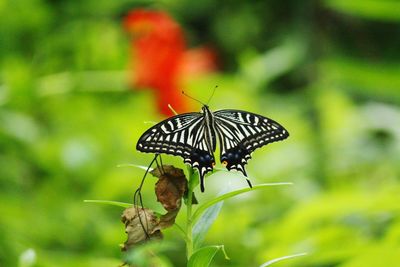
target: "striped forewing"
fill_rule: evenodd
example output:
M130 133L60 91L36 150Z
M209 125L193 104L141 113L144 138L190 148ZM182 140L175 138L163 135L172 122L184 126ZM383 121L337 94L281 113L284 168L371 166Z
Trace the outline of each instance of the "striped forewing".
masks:
M199 170L201 191L204 191L204 177L206 173L212 171L215 160L213 154L216 144L211 129L209 121L205 118L204 113L189 113L178 115L165 120L149 129L140 137L136 147L140 151L145 152L170 154L183 157L184 162Z
M189 157L192 151L194 145L200 138L204 121L201 113L186 113L169 118L157 124L149 129L140 137L136 147L138 151L154 153L165 153L184 157Z

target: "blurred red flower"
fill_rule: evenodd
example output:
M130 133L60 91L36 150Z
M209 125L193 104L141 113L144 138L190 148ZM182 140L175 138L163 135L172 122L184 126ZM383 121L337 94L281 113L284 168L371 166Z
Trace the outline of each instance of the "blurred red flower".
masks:
M180 26L166 12L140 9L137 9L130 12L124 19L124 28L132 35L131 50L131 59L133 67L133 77L131 86L134 88L150 88L154 90L156 94L158 109L161 114L168 115L173 115L167 105L171 104L174 109L179 113L188 112L187 99L181 94L182 88L181 83L186 75L195 75L216 70L216 57L212 50L205 48L200 48L191 50L187 50L184 35Z

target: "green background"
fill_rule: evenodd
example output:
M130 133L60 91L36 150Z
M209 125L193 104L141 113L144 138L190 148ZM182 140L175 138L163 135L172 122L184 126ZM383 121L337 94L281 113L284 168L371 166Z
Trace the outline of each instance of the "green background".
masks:
M400 258L400 13L400 2L395 0L213 1L120 1L90 0L84 1L2 0L0 7L0 266L118 266L122 257L119 246L126 238L120 218L122 210L116 207L84 203L83 199L100 199L130 202L144 172L140 169L115 167L122 163L148 165L153 156L135 151L136 141L148 126L144 121L160 121L152 93L148 91L135 91L128 88L129 39L122 27L123 14L135 7L147 7L167 11L181 24L190 47L208 43L215 47L221 62L220 72L185 81L185 90L198 99L207 99L215 85L219 86L210 104L211 109L233 108L252 111L270 117L284 125L291 134L290 139L256 150L247 168L253 184L269 182L293 182L292 186L273 187L249 193L227 201L205 240L206 244L215 245L223 244L231 260L227 262L221 254L216 257L214 266L257 266L274 258L307 251L307 256L281 262L277 266L328 267L399 266ZM209 199L222 190L246 186L245 180L236 173L225 173L207 180L205 194L196 193L199 201ZM163 255L174 266L185 266L184 243L175 228L165 230L165 239L170 241ZM149 177L144 188L145 205L162 212L153 192L155 179ZM181 158L164 157L164 163L184 168ZM30 248L35 252L35 263L29 264ZM178 223L183 220L184 214L179 214Z

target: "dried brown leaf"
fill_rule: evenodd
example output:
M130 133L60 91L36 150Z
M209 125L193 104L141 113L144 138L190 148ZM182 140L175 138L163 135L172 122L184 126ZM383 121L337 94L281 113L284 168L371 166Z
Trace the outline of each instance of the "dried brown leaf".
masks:
M127 240L123 245L122 250L125 251L133 247L138 244L148 241L150 239L161 239L162 235L161 230L170 227L175 223L175 219L180 209L182 202L182 198L187 191L188 184L185 176L183 170L174 167L169 165L164 165L150 172L159 179L155 187L155 192L158 200L168 212L158 218L151 209L143 208L137 206L125 209L122 215L122 221L125 225L125 231L128 236Z
M159 225L160 229L164 229L173 226L175 222L175 218L176 218L179 212L179 209L175 209L177 210L169 211L165 214L160 217L160 220Z
M167 211L172 211L179 210L181 206L181 202L182 198L187 190L188 183L186 178L182 169L176 168L170 165L164 165L155 169L151 173L155 176L159 178L159 180L156 184L155 190L157 199L163 206Z
M145 208L143 209L139 207L132 207L124 210L124 211L121 217L122 222L125 224L125 232L127 233L128 237L123 246L121 250L125 251L133 247L134 245L142 243L149 239L162 239L162 234L159 228L159 220L153 211Z

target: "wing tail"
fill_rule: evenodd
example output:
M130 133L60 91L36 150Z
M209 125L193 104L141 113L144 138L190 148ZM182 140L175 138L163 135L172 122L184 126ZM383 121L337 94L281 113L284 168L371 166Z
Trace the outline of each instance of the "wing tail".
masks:
M200 186L201 192L204 192L205 191L204 180L204 176L200 175Z

